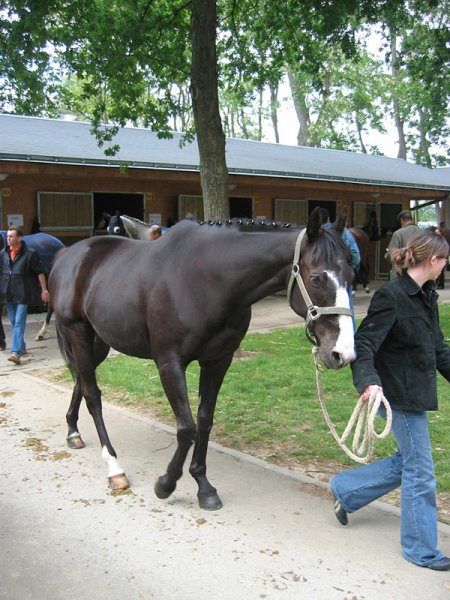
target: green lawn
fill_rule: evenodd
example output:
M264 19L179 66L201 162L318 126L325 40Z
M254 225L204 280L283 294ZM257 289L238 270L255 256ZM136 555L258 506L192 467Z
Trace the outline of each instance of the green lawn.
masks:
M234 361L223 384L216 410L212 439L230 447L242 450L281 464L297 465L329 462L336 466L355 465L339 448L329 432L323 418L317 396L314 368L310 345L305 338L303 327L266 334L248 334L241 345L242 357ZM99 379L105 401L112 396L123 405L137 404L151 406L155 417L174 425L174 418L161 386L154 362L119 356L108 360L98 369ZM450 454L448 440L450 428L450 385L439 375L438 380L440 404L440 412L430 414L430 426L439 492L450 493ZM342 432L358 399L357 394L352 385L350 368L338 372L322 370L322 381L329 411L338 431ZM196 362L188 367L187 378L192 409L195 413L197 400L198 366ZM440 305L441 325L445 335L450 339L450 305ZM390 435L389 439L376 443L376 456L384 456L392 452L395 446Z

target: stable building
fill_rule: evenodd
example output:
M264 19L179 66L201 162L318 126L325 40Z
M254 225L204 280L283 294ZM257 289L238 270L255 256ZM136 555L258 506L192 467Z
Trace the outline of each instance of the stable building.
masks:
M197 143L184 142L182 134L174 133L172 139L159 139L157 134L146 129L127 127L120 129L112 144L120 147L113 157L105 147L99 147L88 123L2 114L0 120L0 230L13 223L21 225L26 233L39 229L59 237L66 245L99 233L98 226L103 212L117 212L168 227L190 212L202 220L203 215ZM396 214L418 202L441 203L443 220L450 191L450 169L428 169L402 160L349 152L231 139L227 139L226 146L229 181L230 216L257 218L305 224L309 213L318 205L327 208L333 220L345 207L349 225L364 227L372 214L376 214L381 240L372 243L372 277L384 277L389 270L382 256L392 233L398 226Z

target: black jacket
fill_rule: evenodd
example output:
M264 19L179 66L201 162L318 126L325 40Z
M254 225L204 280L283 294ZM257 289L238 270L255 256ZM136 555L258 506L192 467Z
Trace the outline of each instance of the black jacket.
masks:
M8 247L0 252L1 271L0 288L0 303L11 302L19 304L38 305L40 301L40 288L37 275L44 272L42 266L38 253L33 249L27 247L26 243L22 240L22 245L18 255L11 261L10 255Z
M438 296L431 281L421 289L406 271L401 276L394 279L375 293L369 307L367 315L360 325L355 338L357 357L352 365L353 383L360 394L368 384L382 385L385 396L393 408L414 411L438 410L437 398L436 369L450 382L450 348L444 341L443 335L440 329L437 302Z

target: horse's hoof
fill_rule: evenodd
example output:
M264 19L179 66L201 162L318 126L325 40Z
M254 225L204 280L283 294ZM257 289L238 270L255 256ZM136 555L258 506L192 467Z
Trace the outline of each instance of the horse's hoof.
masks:
M74 449L81 449L85 447L85 445L80 435L75 435L77 436L71 436L67 437L67 444L69 448Z
M167 482L167 478L162 476L157 479L154 487L154 491L156 496L160 499L167 499L172 494L176 487L176 484L168 486Z
M365 292L367 293L371 293L369 292L371 291L369 286L366 286L365 288Z
M200 508L202 509L211 511L221 509L223 506L221 499L217 493L210 493L212 494L202 495L198 494L198 500Z
M108 478L110 488L114 490L124 490L129 488L130 486L129 482L125 474L123 473Z

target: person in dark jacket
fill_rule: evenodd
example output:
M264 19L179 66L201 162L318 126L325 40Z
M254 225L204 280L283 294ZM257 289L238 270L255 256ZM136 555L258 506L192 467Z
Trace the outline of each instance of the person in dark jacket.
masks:
M21 358L26 352L26 346L24 338L28 309L28 305L36 304L38 290L37 279L41 288L41 301L47 303L49 299L44 272L38 253L34 249L28 248L23 239L23 233L19 227L10 227L7 232L7 247L0 252L1 269L0 290L0 304L6 304L6 311L12 327L11 353L7 359L15 364L20 364Z
M371 392L380 388L391 405L393 416L392 431L397 443L397 452L389 457L364 466L337 474L330 482L335 501L335 516L342 525L349 523L347 513L352 513L401 485L401 545L405 559L419 566L441 571L450 570L450 559L437 550L437 526L436 483L428 427L427 411L434 411L438 409L437 396L436 369L450 382L450 350L439 327L437 300L434 283L446 262L448 251L447 243L443 237L433 232L421 231L409 240L406 247L392 250L391 259L400 276L392 280L374 294L367 313L355 336L357 358L352 365L353 382L363 400L368 400Z

